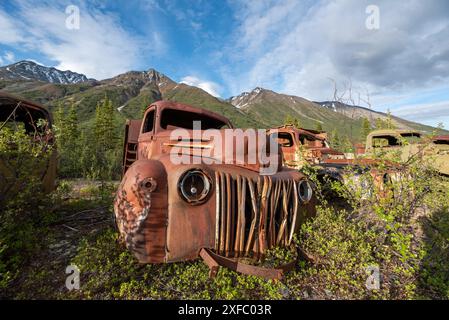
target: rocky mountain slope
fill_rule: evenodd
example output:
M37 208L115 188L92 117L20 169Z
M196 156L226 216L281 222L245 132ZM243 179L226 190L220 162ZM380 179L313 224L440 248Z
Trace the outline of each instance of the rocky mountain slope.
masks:
M365 107L357 106L350 105L336 101L325 101L321 102L314 102L335 112L340 113L350 118L360 119L363 118L367 118L374 127L377 118L385 121L389 118L388 114L370 109ZM413 129L425 131L429 132L433 130L433 128L429 126L424 125L414 122L410 121L391 115L391 118L396 127L403 129Z
M370 122L373 128L377 118L384 120L388 118L387 114L358 106L353 106L335 101L313 102L303 98L296 96L277 93L273 91L258 87L249 92L245 92L237 96L231 97L227 101L239 109L250 115L254 119L269 127L278 125L284 121L287 116L290 116L299 119L301 126L308 128L315 128L319 123L324 130L329 131L336 129L341 133L356 138L360 135L362 119L367 118ZM431 132L433 128L392 116L392 121L399 129L416 129Z
M77 107L79 119L85 127L93 122L96 105L106 96L111 99L117 110L116 118L119 123L124 123L125 118L140 118L145 107L157 100L171 100L205 108L227 116L237 127L248 128L266 128L282 125L287 116L296 117L304 128L316 128L319 123L326 132L334 130L355 140L360 140L362 118L366 116L374 126L376 118L386 118L387 114L356 106L351 106L332 101L314 102L296 96L281 94L262 88L257 88L226 100L218 99L200 88L176 82L165 75L153 69L145 71L130 71L105 80L98 81L71 71L63 71L38 65L29 61L23 61L0 68L0 90L19 95L46 105L52 110L57 105L69 106L73 104ZM430 132L433 128L394 117L393 120L398 127L406 129L411 128Z
M0 79L5 80L7 79L16 80L22 79L27 80L32 80L52 83L65 84L74 84L89 81L85 75L70 71L62 71L52 67L46 67L31 61L21 61L4 67L0 67Z
M78 108L78 117L82 123L87 125L94 120L96 104L106 96L111 99L117 110L118 121L124 122L124 118L140 118L144 108L153 102L161 99L177 101L205 108L225 115L238 127L257 127L261 125L253 120L246 114L225 101L216 98L199 88L175 82L165 75L153 69L145 71L130 71L116 76L112 78L99 81L92 79L79 82L66 84L40 80L29 76L23 77L19 74L11 74L7 77L0 77L0 90L22 96L29 99L34 100L48 106L51 110L56 106L61 104L68 107L74 103ZM12 70L14 65L1 68Z

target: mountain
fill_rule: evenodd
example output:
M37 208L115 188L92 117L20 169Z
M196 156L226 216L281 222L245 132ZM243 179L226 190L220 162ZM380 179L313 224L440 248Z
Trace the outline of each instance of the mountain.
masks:
M266 127L274 127L283 124L287 116L299 119L301 127L313 129L320 125L325 131L331 131L336 128L342 134L354 137L360 136L361 128L361 120L355 119L351 119L344 115L333 111L325 107L303 98L291 95L280 94L273 91L258 87L250 92L245 92L238 96L232 97L227 101L247 114L255 120L262 123Z
M52 67L46 67L31 61L21 61L4 67L0 67L0 79L7 80L33 80L37 81L61 84L74 84L89 81L85 75L70 71L62 71Z
M349 105L341 102L335 101L325 101L321 102L315 102L315 103L351 118L361 119L362 118L367 118L370 122L373 127L377 119L386 120L390 117L393 122L395 126L401 129L412 129L424 131L430 133L434 128L430 126L423 125L415 122L410 121L391 115L381 112L373 110L369 108L355 105Z
M373 128L377 118L386 119L389 115L366 108L331 101L315 102L296 96L277 93L271 90L258 87L253 90L225 100L214 97L200 88L177 82L154 69L143 71L130 71L105 80L98 81L70 71L63 71L38 65L33 62L23 61L0 68L0 90L19 95L46 105L52 110L59 105L67 107L75 105L78 111L78 117L83 127L89 127L93 123L97 104L106 96L110 99L117 110L115 116L117 123L123 124L125 119L141 119L143 110L154 101L167 100L190 104L219 113L229 118L237 128L267 128L282 125L288 116L298 119L302 127L314 129L319 126L329 132L336 130L339 134L347 136L353 140L361 140L362 118L368 118ZM434 128L395 117L391 117L398 128L407 129L414 129L431 132Z
M385 120L389 117L386 113L379 112L363 107L350 105L334 101L315 102L296 96L277 93L273 91L257 87L250 92L246 92L228 99L229 102L255 119L268 127L276 126L283 123L287 116L299 119L301 126L313 129L320 125L325 131L331 131L335 129L340 133L356 139L360 139L362 122L363 118L367 118L370 122L373 128L378 118ZM413 129L425 131L430 133L434 128L392 116L393 123L400 129Z
M185 103L204 108L227 116L235 125L243 128L260 126L260 124L253 120L246 114L227 102L216 98L199 88L175 82L165 75L153 69L145 71L130 71L105 80L98 81L93 79L67 84L55 82L38 80L28 75L24 77L12 77L0 76L0 90L19 95L46 105L52 110L58 105L69 106L73 104L77 107L79 119L84 126L88 126L92 123L95 116L96 104L107 96L117 108L116 119L122 123L127 118L140 118L145 107L155 101L165 99ZM21 62L0 69L17 70L13 67Z

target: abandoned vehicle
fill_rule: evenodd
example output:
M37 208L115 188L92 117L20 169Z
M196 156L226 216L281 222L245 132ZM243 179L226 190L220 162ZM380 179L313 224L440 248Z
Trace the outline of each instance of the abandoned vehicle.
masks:
M0 91L0 130L8 128L12 130L20 127L24 128L30 139L44 139L46 144L50 145L54 145L54 135L51 133L52 123L50 114L44 106ZM19 168L15 165L16 159L11 159L4 155L0 156L0 197L12 192L21 186L17 186L17 177ZM35 168L35 175L40 178L45 192L49 192L54 190L55 186L57 163L57 154L54 148L49 160L41 166ZM43 123L43 127L38 124Z
M299 169L304 166L305 163L312 164L321 164L332 163L336 160L345 160L345 154L330 147L327 138L327 133L308 129L297 128L291 125L280 126L269 130L269 134L272 135L277 134L277 139L282 149L284 159L284 164L289 167Z
M202 257L211 269L223 265L244 273L258 274L267 277L280 277L281 273L271 274L264 268L256 270L252 266L238 262L239 258L260 259L269 248L278 245L289 245L296 230L305 219L315 214L315 198L311 184L303 173L282 166L282 154L278 148L268 164L260 161L250 162L251 153L274 151L259 137L253 142L241 129L235 129L227 118L206 110L174 102L160 101L151 105L146 109L143 120L128 120L126 127L123 164L124 174L116 196L114 207L117 226L127 246L142 263L158 263L184 261ZM172 160L179 154L185 154L190 163L176 163ZM268 165L275 166L275 172L270 175L261 175L262 169ZM225 158L227 154L235 155L242 151L246 161ZM239 140L243 143L219 144L215 140L230 141ZM186 138L175 134L176 130L189 134ZM201 123L201 131L195 127L195 120ZM207 132L215 134L213 139ZM268 138L264 130L264 137Z
M433 168L439 173L443 175L449 175L449 135L444 135L432 137L427 137L418 131L408 130L403 130L390 129L386 130L377 130L372 132L367 136L366 143L366 155L374 155L377 153L383 153L393 158L397 156L402 162L406 162L414 158L418 159Z
M318 177L317 178L323 182L329 180L339 181L347 185L364 188L364 197L369 196L373 190L368 181L360 178L358 173L369 172L373 180L373 184L381 191L379 194L386 194L388 182L395 179L399 179L397 167L393 164L381 171L373 167L377 160L363 158L348 159L343 152L331 148L327 140L327 133L321 131L299 128L289 125L285 125L276 128L268 129L269 134L276 138L282 150L284 165L300 170L306 165L310 166L316 169ZM346 171L349 168L355 169L356 175L348 175Z

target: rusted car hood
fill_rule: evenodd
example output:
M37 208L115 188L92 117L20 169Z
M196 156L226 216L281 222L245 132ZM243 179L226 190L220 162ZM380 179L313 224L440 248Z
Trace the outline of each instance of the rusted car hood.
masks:
M215 164L224 164L233 165L255 171L260 171L261 167L267 166L261 164L261 159L257 156L262 152L267 155L270 152L268 135L260 136L256 135L250 138L246 135L244 131L237 129L208 130L205 136L205 131L199 130L195 131L193 130L181 129L193 139L184 139L175 135L172 130L167 130L158 134L155 138L159 143L161 154L170 154L174 155L182 153L182 154L203 159L207 158ZM273 150L272 162L276 168L276 171L280 171L282 166L282 152L275 142L274 144L278 150ZM255 139L256 143L251 143L249 139ZM212 131L213 135L209 135Z

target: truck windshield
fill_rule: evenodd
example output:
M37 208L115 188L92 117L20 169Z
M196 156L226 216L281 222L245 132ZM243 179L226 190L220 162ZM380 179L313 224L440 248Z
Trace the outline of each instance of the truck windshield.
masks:
M229 128L228 124L218 119L203 114L181 110L173 109L163 109L160 124L161 128L166 130L170 130L178 128L182 128L191 130L193 127L194 121L200 121L202 130L213 129L218 129Z
M421 134L417 133L402 133L401 136L404 139L410 144L412 144L420 142L421 138Z
M301 144L311 148L322 148L326 147L325 143L324 141L310 135L300 134L299 137L300 142L301 140Z

